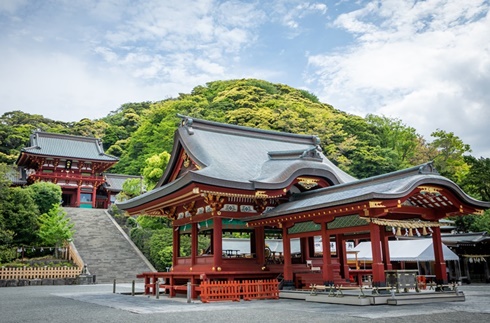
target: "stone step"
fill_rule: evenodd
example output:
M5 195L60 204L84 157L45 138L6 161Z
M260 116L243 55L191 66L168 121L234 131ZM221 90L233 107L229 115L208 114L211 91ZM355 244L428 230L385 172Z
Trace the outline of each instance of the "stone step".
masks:
M81 257L86 264L90 273L96 276L97 283L110 283L115 279L119 282L130 282L136 279L137 274L155 270L148 261L134 245L129 238L104 209L64 208L72 222L76 231L74 235L74 243Z

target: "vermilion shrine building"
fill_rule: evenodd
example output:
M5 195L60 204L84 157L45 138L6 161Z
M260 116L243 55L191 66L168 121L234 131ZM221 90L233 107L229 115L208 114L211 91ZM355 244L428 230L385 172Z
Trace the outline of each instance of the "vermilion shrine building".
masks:
M385 270L395 269L390 261L388 239L401 231L409 233L431 234L434 246L436 279L438 283L447 283L446 266L443 256L439 220L449 216L463 216L469 214L481 214L490 204L470 198L452 181L439 175L431 163L379 176L358 180L342 171L326 158L320 149L318 137L269 131L182 117L182 123L175 133L173 152L166 171L155 189L142 195L116 205L132 215L141 214L169 217L173 224L173 266L169 272L144 274L140 277L164 278L171 295L189 280L195 287L202 279L219 280L231 280L284 277L284 288L301 287L309 283L328 284L345 284L368 273L374 286L386 286ZM361 269L347 259L346 241L371 240L373 261L369 269ZM223 248L223 236L224 232L240 232L249 237L250 254L240 254ZM271 254L264 241L271 236L281 237L283 245L281 253ZM180 255L182 235L190 235L192 243L190 256ZM211 243L206 253L202 254L198 247L198 235L211 236ZM297 238L300 242L300 252L291 252L291 240ZM322 243L322 252L315 252L314 242L320 236ZM330 251L331 242L336 246L335 252ZM197 298L197 290L192 290L192 296ZM307 265L319 270L311 271Z
M62 202L63 206L87 208L107 208L110 203L114 201L113 196L121 191L112 184L118 184L120 175L103 173L119 161L116 157L105 154L100 140L95 138L52 133L37 131L31 135L30 146L22 149L16 163L21 168L22 178L28 185L37 181L51 182L59 185L62 190ZM124 175L125 179L129 177Z

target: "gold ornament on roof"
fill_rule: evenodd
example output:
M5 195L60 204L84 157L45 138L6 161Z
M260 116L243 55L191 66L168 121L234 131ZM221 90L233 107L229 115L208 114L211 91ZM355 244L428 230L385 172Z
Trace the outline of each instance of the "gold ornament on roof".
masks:
M422 194L429 194L440 195L440 191L442 191L442 188L439 188L431 186L419 186L420 192Z
M382 202L383 201L370 201L369 203L369 207L372 208L385 208L385 207Z
M266 191L256 191L255 193L255 197L258 198L264 199L268 198L268 194L267 196Z
M317 179L303 177L299 177L298 180L298 184L304 188L304 189L308 190L318 185L319 180Z
M183 160L183 166L186 168L190 166L191 160L186 152L183 152L182 158Z

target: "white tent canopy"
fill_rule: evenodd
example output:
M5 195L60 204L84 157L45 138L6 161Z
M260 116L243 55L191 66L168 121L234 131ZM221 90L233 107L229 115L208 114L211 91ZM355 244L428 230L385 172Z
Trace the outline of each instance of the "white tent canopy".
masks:
M399 240L389 241L390 260L393 261L418 262L429 261L435 261L435 259L432 239L422 239L418 240ZM371 242L361 242L351 251L357 251L357 259L360 261L372 261L372 255ZM443 253L445 262L451 260L458 261L459 257L445 245L442 244ZM354 259L356 255L348 254L348 259Z

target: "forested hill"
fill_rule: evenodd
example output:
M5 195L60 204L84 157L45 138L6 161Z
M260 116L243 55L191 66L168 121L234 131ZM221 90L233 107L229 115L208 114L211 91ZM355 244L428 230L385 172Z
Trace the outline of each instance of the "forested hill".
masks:
M369 115L363 118L345 113L325 103L320 103L316 95L281 84L273 84L262 80L243 79L241 80L217 81L195 87L190 94L181 94L176 98L155 102L127 103L100 120L83 119L78 122L68 123L47 119L40 115L32 115L17 111L5 113L0 119L0 162L12 164L18 156L20 149L28 145L31 132L38 128L45 131L97 137L102 139L106 153L119 157L120 161L110 172L138 175L142 174L151 182L162 174L172 148L174 131L180 121L177 114L226 123L301 134L317 135L320 139L324 153L335 163L354 176L361 178L384 173L435 160L439 169L444 175L461 182L469 172L469 162L478 160L463 158L463 154L469 151L469 147L453 134L435 128L433 141L429 143L412 128L403 124L402 120L387 118L383 116Z

